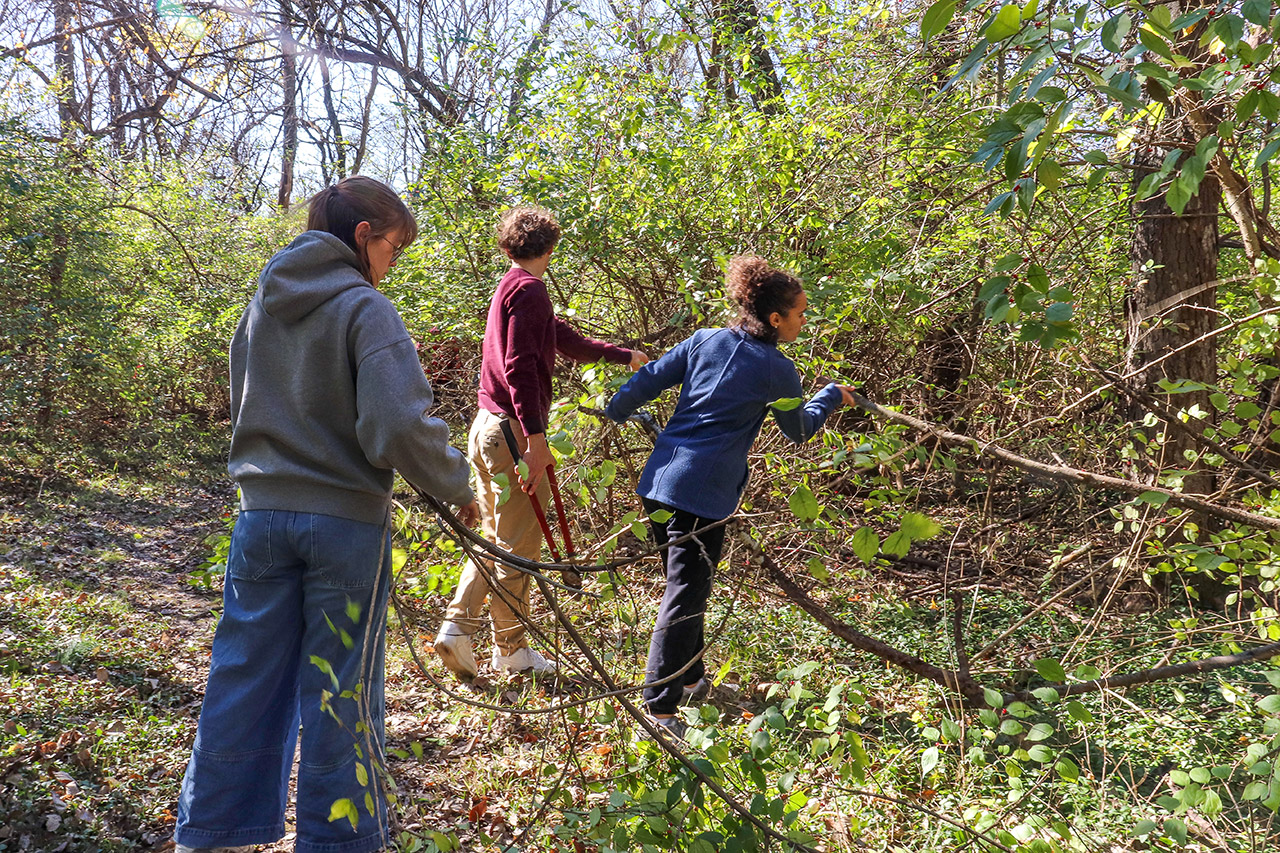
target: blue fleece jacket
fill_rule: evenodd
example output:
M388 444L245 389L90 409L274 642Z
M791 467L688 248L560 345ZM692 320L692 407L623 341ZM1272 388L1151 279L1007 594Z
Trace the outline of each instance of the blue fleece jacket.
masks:
M769 410L785 435L800 444L815 435L841 400L840 387L831 383L804 405L784 410L770 405L777 400L802 397L802 384L793 362L779 351L777 346L757 339L739 329L701 329L657 360L642 367L611 399L605 411L611 419L620 423L667 388L682 385L674 414L659 437L640 480L637 494L708 519L720 519L733 514L747 481L747 456Z

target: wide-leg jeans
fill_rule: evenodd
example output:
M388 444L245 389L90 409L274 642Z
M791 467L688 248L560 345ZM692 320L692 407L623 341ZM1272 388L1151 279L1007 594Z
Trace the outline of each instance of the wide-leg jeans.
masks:
M643 695L650 713L673 714L678 709L684 686L696 683L706 673L703 660L705 613L712 586L714 571L720 559L726 535L726 526L720 525L681 543L672 545L665 551L666 585L656 620L646 665L646 684ZM673 513L666 522L649 521L658 545L664 545L711 524L718 520L703 518L646 498L641 501L649 516L661 509ZM681 678L672 678L687 666Z
M224 589L224 609L214 639L210 672L193 752L180 793L175 841L195 848L271 843L283 835L286 800L300 723L302 732L297 787L296 850L302 853L363 853L380 849L388 842L385 798L380 791L378 767L383 767L385 622L391 568L390 527L317 514L270 510L241 511L232 535ZM334 804L346 800L353 805L355 821L343 806L339 820L329 821Z

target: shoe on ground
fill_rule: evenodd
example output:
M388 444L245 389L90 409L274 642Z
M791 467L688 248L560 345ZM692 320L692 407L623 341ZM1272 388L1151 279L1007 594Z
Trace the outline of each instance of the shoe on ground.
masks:
M678 715L667 717L660 717L649 713L648 718L651 723L658 727L660 731L668 736L673 740L681 743L685 742L688 726Z
M694 683L683 687L681 704L690 704L699 701L706 696L710 688L710 683L704 676Z
M203 847L195 848L180 844L175 843L173 853L251 853L254 849L254 845L250 845L230 847Z
M557 668L556 664L548 660L538 652L527 647L523 647L507 655L500 654L495 648L491 660L491 665L494 670L510 673L531 671L537 674L549 674L555 672Z
M446 620L442 625L433 645L434 650L448 669L463 680L470 681L478 675L478 666L473 654L471 637L467 634L455 623Z

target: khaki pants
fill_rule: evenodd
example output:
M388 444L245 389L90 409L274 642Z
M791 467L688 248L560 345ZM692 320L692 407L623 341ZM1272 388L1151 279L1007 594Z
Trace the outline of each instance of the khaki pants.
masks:
M476 473L476 490L484 536L512 554L534 560L540 559L543 535L530 499L520 488L514 462L502 430L503 417L480 409L470 429L468 440L468 458ZM494 641L499 653L506 655L528 645L525 624L530 610L530 577L516 569L486 561L485 572L469 559L463 570L455 595L446 612L446 619L458 625L469 634L477 633L484 626L481 614L486 598L490 599ZM509 499L501 506L497 505L503 487L493 481L497 474L506 474L510 485ZM545 509L551 499L548 479L544 477L538 488L538 497ZM526 449L526 441L517 423L511 422L521 453ZM491 588L485 573L496 575L497 589Z

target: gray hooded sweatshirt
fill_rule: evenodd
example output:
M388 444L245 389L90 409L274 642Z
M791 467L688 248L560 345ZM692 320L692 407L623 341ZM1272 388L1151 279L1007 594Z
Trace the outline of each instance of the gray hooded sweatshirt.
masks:
M410 482L440 500L461 505L473 501L466 458L448 444L449 429L442 420L426 416L434 397L418 359L415 346L393 304L360 274L355 253L338 238L326 232L307 231L273 257L260 276L258 290L239 323L230 348L232 438L228 470L241 489L241 509L275 509L324 514L375 524L387 518L395 468Z

